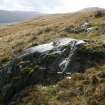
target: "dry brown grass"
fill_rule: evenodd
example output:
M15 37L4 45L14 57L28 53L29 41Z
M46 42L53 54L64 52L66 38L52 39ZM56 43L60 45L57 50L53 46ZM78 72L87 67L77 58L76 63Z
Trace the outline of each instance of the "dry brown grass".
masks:
M19 96L14 98L15 100L11 102L15 102L15 104L14 105L49 105L104 105L105 99L105 66L101 67L97 66L99 67L89 69L83 74L78 74L80 73L74 74L73 74L71 79L64 78L64 79L58 82L58 84L52 85L47 86L39 85L30 86L26 88L17 95Z
M16 25L12 25L4 27L1 26L0 31L0 62L5 61L11 58L11 56L15 55L16 54L22 50L40 43L44 43L52 40L56 38L63 37L71 37L83 39L84 38L92 39L96 38L99 39L103 39L104 38L102 35L102 37L98 35L96 34L95 36L91 37L85 33L78 33L80 34L73 33L69 33L64 30L66 28L70 27L71 25L76 26L78 26L88 20L93 24L98 24L103 23L105 18L104 16L97 18L95 16L96 13L90 12L85 12L87 11L81 12L81 11L76 13L70 14L63 14L47 16L44 16L38 19L27 22L21 23ZM98 38L96 37L98 36Z
M30 22L25 22L20 24L3 27L0 28L0 64L7 62L10 59L16 54L22 50L35 45L38 44L47 42L60 37L70 37L82 39L92 39L97 40L97 39L102 41L105 39L103 22L104 23L105 16L103 16L96 18L96 14L93 14L93 12L89 12L83 11L85 12L81 12L73 14L67 14L48 16L42 17L36 20L28 21ZM12 101L10 102L16 102L16 105L104 105L105 101L105 67L95 67L97 68L92 68L88 70L83 74L76 74L72 75L72 79L68 79L66 78L59 82L58 84L46 86L40 85L36 85L28 87L21 91L17 97ZM96 26L101 27L99 31L93 33L88 35L88 34L83 32L79 33L69 33L63 29L68 28L73 25L77 27L78 26L83 23L87 21L87 20L94 26ZM93 51L94 51L93 48L89 48ZM51 78L51 77L52 76L48 77Z

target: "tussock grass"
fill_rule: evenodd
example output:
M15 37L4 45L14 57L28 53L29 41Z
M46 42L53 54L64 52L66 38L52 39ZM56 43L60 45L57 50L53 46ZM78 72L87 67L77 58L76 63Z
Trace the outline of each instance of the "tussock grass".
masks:
M27 88L26 88L21 92L19 94L17 98L16 96L16 101L17 100L15 105L38 105L42 104L49 105L104 105L105 99L105 76L105 66L97 66L97 67L89 69L83 74L77 73L72 75L72 78L70 79L65 78L59 82L57 83L59 84L45 86L41 85L37 85L31 86ZM17 99L20 99L19 102ZM20 97L22 98L19 98Z

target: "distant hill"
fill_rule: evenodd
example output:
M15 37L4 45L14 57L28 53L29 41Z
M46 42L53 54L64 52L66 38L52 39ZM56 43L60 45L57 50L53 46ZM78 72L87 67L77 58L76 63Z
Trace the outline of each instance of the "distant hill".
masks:
M101 11L105 11L105 9L103 8L96 7L92 7L90 8L85 8L82 10L80 11L87 11L85 12L89 11L92 12Z
M32 12L18 11L10 11L4 10L0 10L0 24L5 24L14 23L27 20L31 19L35 17L37 17L41 15L41 13L35 12L34 11Z

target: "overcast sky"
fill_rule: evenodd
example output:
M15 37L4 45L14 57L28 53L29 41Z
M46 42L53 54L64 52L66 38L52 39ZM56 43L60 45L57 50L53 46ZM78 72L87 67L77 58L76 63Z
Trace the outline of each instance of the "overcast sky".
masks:
M37 11L47 13L60 13L73 12L84 8L91 7L98 7L105 8L105 0L0 0L0 9L5 10L15 10L30 11Z

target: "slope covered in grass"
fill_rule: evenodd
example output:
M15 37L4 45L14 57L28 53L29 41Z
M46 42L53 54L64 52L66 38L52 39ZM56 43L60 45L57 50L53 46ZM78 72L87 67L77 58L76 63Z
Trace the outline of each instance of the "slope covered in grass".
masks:
M1 62L5 62L12 57L10 56L12 56L16 54L22 50L35 45L46 42L47 40L47 42L56 38L63 37L71 37L79 39L83 39L96 40L104 41L105 35L105 19L104 10L99 8L96 9L96 11L90 11L95 8L92 8L88 10L87 9L77 12L78 13L66 14L52 15L41 17L38 19L33 20L28 22L25 22L20 24L8 26L3 28L2 26L0 29L0 46L1 44L0 51L0 60ZM90 31L88 34L85 29L81 29L81 26L85 23L89 23L89 28L93 28L93 31Z
M66 77L62 80L56 84L50 85L36 85L30 86L26 88L15 96L12 100L12 103L9 105L43 105L41 104L50 105L104 105L105 101L105 68L104 66L102 67L98 67L89 69L83 74L78 74L80 73L74 74L73 74L71 79L70 79ZM13 103L15 104L12 104Z
M0 97L0 104L3 105L3 101L5 104L14 105L104 105L105 101L105 45L105 41L104 43L105 37L105 12L103 9L97 8L90 8L92 9L87 9L80 11L76 13L68 14L64 14L45 16L38 19L27 22L22 23L20 24L3 27L0 28L0 65L2 65L6 63L11 59L18 53L25 49L36 45L41 43L45 43L55 39L58 38L65 37L69 37L78 39L82 39L89 43L85 46L80 49L79 50L77 54L77 59L80 63L81 61L82 66L86 72L84 73L76 73L71 75L71 78L67 76L63 75L53 74L49 74L48 73L46 77L42 74L46 72L40 71L39 66L40 65L34 65L34 63L30 63L26 61L27 60L21 62L21 61L16 63L21 66L22 64L24 65L21 71L20 71L14 75L9 76L11 77L6 77L10 79L4 80L6 84L6 88L2 88L2 97ZM8 91L3 91L6 90Z

